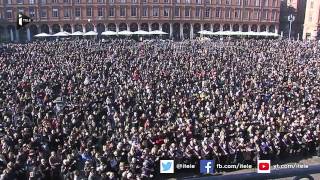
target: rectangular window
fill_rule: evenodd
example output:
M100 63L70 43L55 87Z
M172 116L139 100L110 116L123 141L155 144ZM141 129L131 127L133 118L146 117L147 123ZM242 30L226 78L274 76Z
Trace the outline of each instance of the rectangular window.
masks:
M97 3L101 4L104 3L104 0L97 0Z
M35 0L29 0L29 4L34 4L35 2Z
M131 6L131 16L137 16L137 7L135 6Z
M196 4L201 4L201 0L196 0Z
M46 4L46 0L40 0L40 4Z
M310 3L310 8L312 9L314 6L314 2L312 0Z
M165 7L164 10L164 16L167 17L169 16L169 8Z
M80 7L76 7L75 10L75 17L80 17L81 15L81 8Z
M216 0L216 4L220 5L221 4L221 0Z
M35 11L34 7L30 7L29 10L29 16L31 17L35 17Z
M198 19L201 15L201 8L200 7L196 7L196 11L195 15Z
M115 16L114 7L109 7L109 15L110 17L114 17Z
M244 20L245 19L249 19L250 14L249 16L249 10L245 9L247 10L244 10L243 15Z
M205 4L211 4L211 0L205 0Z
M65 18L70 17L70 11L67 7L65 10L64 8L64 16Z
M210 12L211 10L208 6L205 10L205 17L208 17L206 18L210 17Z
M142 15L143 17L147 17L148 15L148 7L143 7L142 12L143 10Z
M98 7L98 17L103 17L104 15L104 8L102 7Z
M260 6L260 0L255 0L255 6Z
M126 0L120 0L120 3L126 3Z
M179 7L175 7L175 16L178 17L180 16L180 8Z
M240 9L236 9L234 15L235 18L238 19L241 17L241 10Z
M248 0L243 0L243 4L244 6L248 6Z
M80 4L81 2L81 0L75 0L75 4Z
M175 3L180 3L180 0L175 0Z
M169 3L169 0L164 0L164 3Z
M92 7L87 7L87 9L86 13L87 17L92 17Z
M12 0L3 1L6 3L4 4L11 5L12 4Z
M69 3L69 0L63 0L63 3Z
M185 0L186 4L190 4L192 2L189 0Z
M226 0L226 5L230 5L231 4L231 0Z
M216 13L215 17L218 18L222 17L221 16L221 8L217 7L219 8L216 8Z
M18 11L20 13L24 13L24 9L23 8L19 8Z
M241 5L242 0L237 0L237 5Z
M255 9L254 11L253 18L254 19L259 19L259 10Z
M43 18L47 17L47 9L45 8L40 8L40 16Z
M158 0L153 0L153 3L158 3Z
M52 4L53 2L54 4L58 3L58 0L52 0Z
M263 1L262 5L264 6L268 6L268 0L263 0L262 3Z
M87 3L92 3L92 0L87 0Z
M154 17L158 17L159 15L159 7L153 7L153 15Z
M6 13L6 17L7 19L11 19L12 17L12 10L7 10Z
M263 10L263 19L266 20L268 19L268 11L267 10Z
M272 21L276 21L277 15L277 13L274 9L272 12Z
M55 17L59 17L59 12L57 8L53 8L52 12L52 16Z
M132 3L135 4L137 3L137 0L131 0Z
M230 8L226 8L225 11L225 17L226 19L230 19L231 17L231 9Z
M121 6L120 9L120 16L122 17L126 16L126 7L125 6Z
M114 0L109 0L110 5L111 4L114 4Z
M272 3L272 7L276 7L277 1L278 0L273 0Z
M190 7L185 7L185 17L190 17Z
M23 0L17 0L17 4L23 4Z
M143 4L144 3L147 3L147 0L141 0Z

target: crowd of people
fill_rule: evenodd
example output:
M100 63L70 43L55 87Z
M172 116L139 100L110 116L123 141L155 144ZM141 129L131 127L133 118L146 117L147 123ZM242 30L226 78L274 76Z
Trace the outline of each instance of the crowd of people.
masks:
M24 44L3 44L0 53L0 180L27 179L35 179L53 180L66 179L113 180L146 179L159 178L159 160L164 159L174 159L176 163L194 163L202 159L212 159L220 163L246 163L255 164L258 159L284 160L299 156L306 157L320 152L320 51L318 42L287 41L283 40L246 40L191 41L173 42L168 40L141 42L130 40L114 40L106 42L87 40L49 41L41 41Z

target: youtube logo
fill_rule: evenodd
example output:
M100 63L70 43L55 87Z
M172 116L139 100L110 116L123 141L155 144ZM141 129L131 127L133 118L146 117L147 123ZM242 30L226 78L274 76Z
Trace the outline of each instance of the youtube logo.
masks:
M258 165L257 170L258 173L270 173L271 169L270 160L258 160L258 164L256 165Z

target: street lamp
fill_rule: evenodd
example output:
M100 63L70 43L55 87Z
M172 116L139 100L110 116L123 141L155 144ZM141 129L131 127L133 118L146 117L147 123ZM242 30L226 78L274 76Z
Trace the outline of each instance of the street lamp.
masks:
M291 13L288 17L289 25L289 40L291 40L291 33L292 27L292 23L295 19L295 15L294 17Z

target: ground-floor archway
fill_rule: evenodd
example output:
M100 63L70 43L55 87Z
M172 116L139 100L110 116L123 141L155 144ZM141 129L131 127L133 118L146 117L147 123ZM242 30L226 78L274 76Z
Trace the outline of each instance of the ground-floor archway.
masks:
M63 27L63 31L65 31L69 33L72 33L72 29L70 24L64 24Z
M115 33L116 29L116 25L113 23L111 23L107 25L107 30L112 31L114 31Z
M179 40L180 38L180 23L174 23L173 26L173 38Z
M152 31L157 30L159 30L159 23L152 23L151 28Z
M50 33L49 30L49 26L46 24L42 24L40 27L40 29L41 33L45 33L49 34Z
M170 24L168 23L164 23L162 26L162 31L167 33L170 34Z
M191 30L190 26L191 27L189 23L185 23L184 25L183 23L183 36L185 39L189 39L190 37L190 28Z
M138 31L138 24L136 23L131 23L130 26L130 30L131 32Z
M52 30L53 34L60 32L60 25L59 24L55 24L53 25L52 26Z

